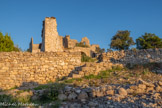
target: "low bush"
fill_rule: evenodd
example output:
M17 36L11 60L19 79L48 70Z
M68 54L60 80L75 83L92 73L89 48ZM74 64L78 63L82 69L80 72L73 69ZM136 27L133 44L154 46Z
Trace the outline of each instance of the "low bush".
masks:
M96 58L92 58L88 56L84 55L82 55L81 60L81 62L95 62L96 60Z
M48 86L49 87L45 86L42 86L43 88L46 87L46 88L45 92L41 95L39 101L43 103L54 101L58 100L59 89L60 90L64 88L62 87L66 86L62 83L55 83Z
M86 45L82 42L79 42L81 43L76 43L76 47L87 47L85 48L90 47Z
M5 95L0 95L0 102L11 103L16 103L18 101L10 95L7 95L3 94Z

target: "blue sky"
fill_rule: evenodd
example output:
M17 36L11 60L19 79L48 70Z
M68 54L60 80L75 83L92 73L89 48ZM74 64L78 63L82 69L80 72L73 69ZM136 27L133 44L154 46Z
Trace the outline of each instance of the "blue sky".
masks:
M0 11L1 15L0 16L0 31L4 34L9 33L15 44L16 44L24 50L28 48L31 37L33 37L35 44L41 42L41 38L42 22L46 17L50 17L52 16L56 17L57 22L58 26L58 31L60 36L70 35L72 39L76 39L80 41L82 37L87 36L90 40L90 44L99 44L101 48L108 48L112 38L118 30L127 30L131 31L131 35L134 40L145 33L145 32L154 33L162 39L162 0L0 0L0 6L1 4Z

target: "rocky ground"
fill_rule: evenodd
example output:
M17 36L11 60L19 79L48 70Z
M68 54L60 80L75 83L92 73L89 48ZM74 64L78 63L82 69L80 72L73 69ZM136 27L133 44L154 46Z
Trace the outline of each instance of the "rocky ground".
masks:
M14 102L33 103L37 106L44 108L48 107L71 108L139 108L162 108L162 74L156 72L154 67L151 71L149 67L137 66L130 69L124 68L116 68L109 70L102 71L99 75L90 75L80 78L66 78L55 83L50 83L46 85L39 85L38 87L28 88L15 88L11 90L3 91L0 92L0 102L3 100L3 102ZM8 95L12 95L12 97L16 98L18 101L12 99L5 96L3 97L1 96L5 94ZM11 101L5 101L9 99Z
M114 84L110 85L110 84L103 85L99 87L93 87L85 88L79 89L81 88L75 88L68 86L66 86L62 92L62 93L59 94L58 97L60 100L69 100L64 102L61 105L62 108L88 108L90 107L95 108L93 107L102 108L110 108L108 107L115 108L113 107L117 108L140 107L157 107L161 108L162 104L162 82L150 83L146 82L141 79L140 78L136 84L128 84L124 85L118 84Z

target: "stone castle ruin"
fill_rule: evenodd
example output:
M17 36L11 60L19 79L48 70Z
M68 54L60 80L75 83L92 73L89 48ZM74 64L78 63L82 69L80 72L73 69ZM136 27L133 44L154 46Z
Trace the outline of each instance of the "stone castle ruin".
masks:
M78 40L70 39L70 35L66 35L65 37L59 35L57 31L57 25L56 18L54 17L46 17L44 21L43 22L42 36L42 43L38 44L33 44L33 38L31 38L30 47L30 51L34 53L39 52L61 52L65 51L74 52L82 52L86 54L87 56L94 57L96 53L96 48L100 46L98 45L90 45L90 42L88 38L87 37L83 37L81 41L82 44L88 47L79 47L75 45L80 42L76 41Z

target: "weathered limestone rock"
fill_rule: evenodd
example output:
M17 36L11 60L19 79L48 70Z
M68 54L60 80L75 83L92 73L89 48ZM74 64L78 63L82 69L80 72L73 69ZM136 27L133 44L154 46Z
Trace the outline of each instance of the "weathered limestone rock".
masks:
M162 85L162 81L159 81L158 83L161 87Z
M113 90L107 90L106 93L108 95L114 95L115 91Z
M146 89L146 85L142 84L140 84L139 83L138 88L142 89Z
M64 94L59 94L58 97L59 100L66 100L67 98L68 97Z
M158 86L154 89L158 92L162 92L162 87Z
M127 91L123 88L119 88L118 92L120 96L121 95L126 96L127 95Z
M154 87L154 84L146 82L140 78L138 82L140 83L138 84L143 84L149 87Z
M69 94L68 98L69 100L73 100L76 99L77 95L77 94L73 92L74 93Z
M89 98L88 97L88 96L86 92L81 92L78 96L79 101L80 100Z

